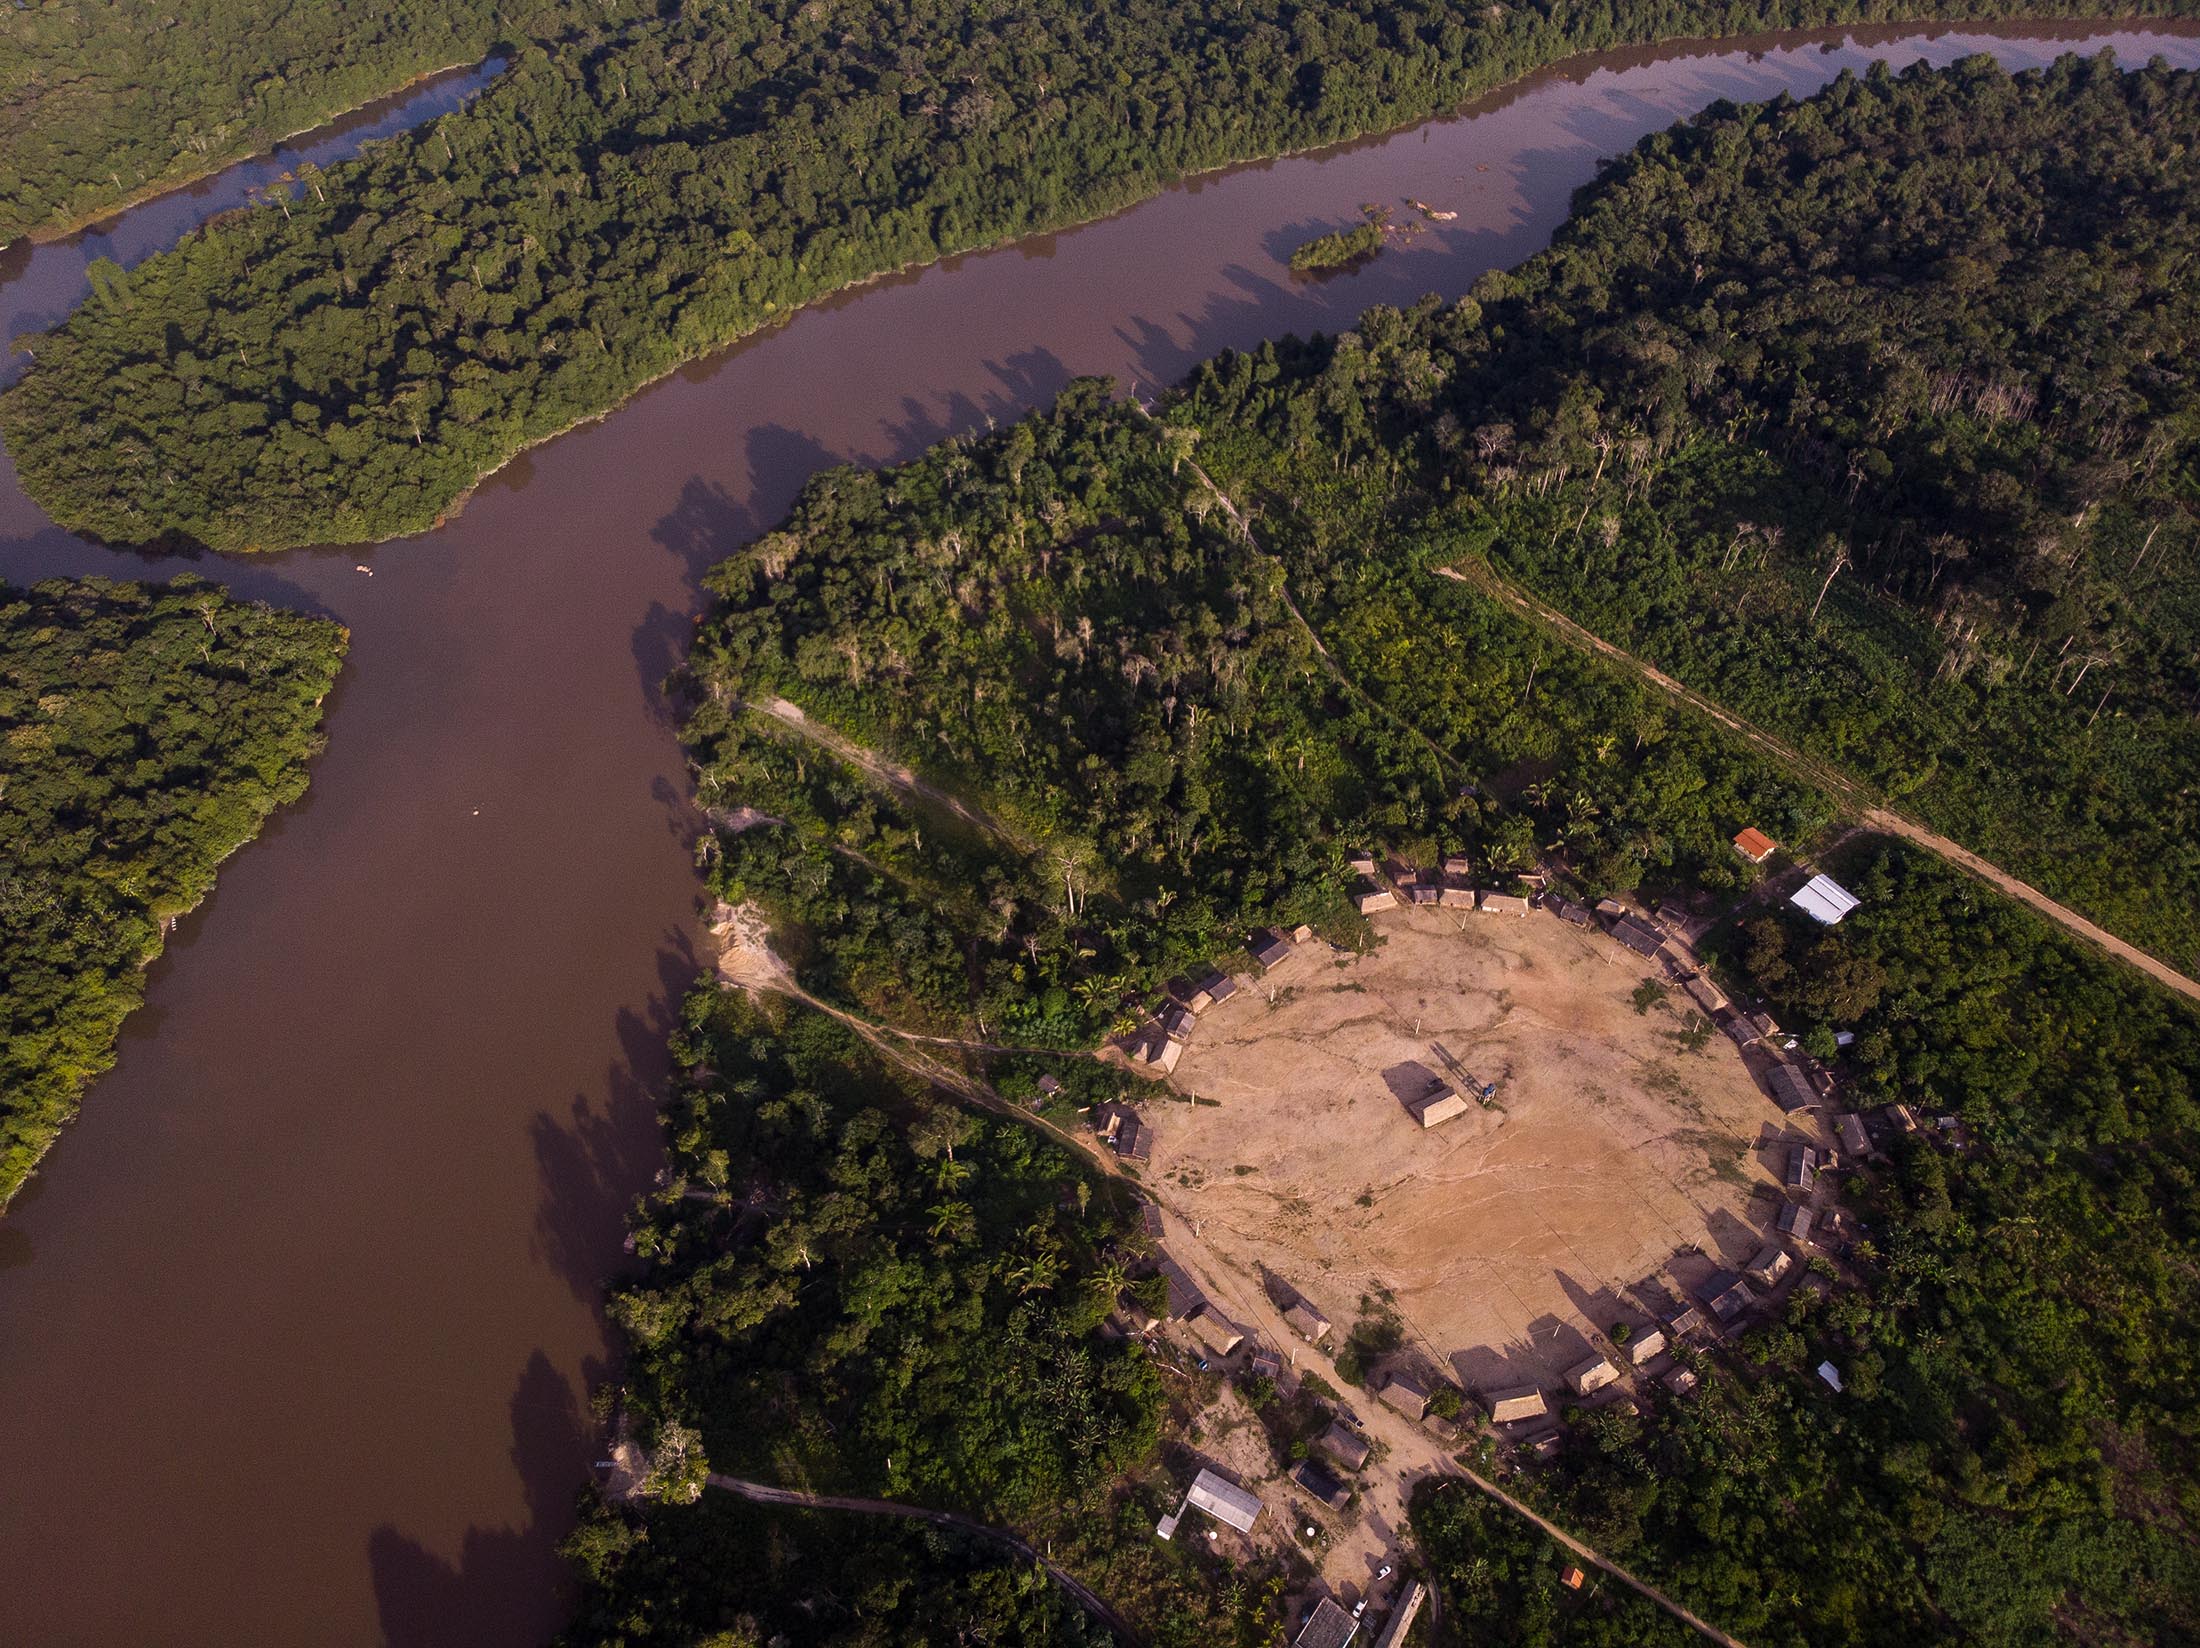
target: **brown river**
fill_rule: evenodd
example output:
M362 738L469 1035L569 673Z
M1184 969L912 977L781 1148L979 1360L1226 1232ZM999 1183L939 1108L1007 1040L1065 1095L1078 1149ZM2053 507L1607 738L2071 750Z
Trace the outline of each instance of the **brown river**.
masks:
M2200 33L2039 25L1996 31L1873 30L1633 51L1571 61L1446 118L1375 140L1199 179L1108 220L868 285L679 373L493 477L449 526L419 539L246 562L139 558L84 543L46 524L0 458L0 577L210 575L242 594L335 615L355 636L308 798L226 866L215 896L181 923L123 1037L120 1060L0 1228L0 1637L21 1644L537 1644L556 1630L565 1603L555 1550L598 1448L586 1396L608 1353L600 1289L620 1262L623 1211L659 1166L652 1108L668 1015L698 966L698 893L682 756L658 689L698 611L698 573L778 515L820 465L901 460L946 434L1013 418L1082 373L1163 385L1209 354L1293 330L1340 329L1366 304L1463 293L1479 273L1539 249L1600 159L1713 101L1812 91L1844 68L1989 51L2014 67L2111 44L2124 60L2200 65ZM225 179L142 207L84 239L0 256L0 337L64 310L91 255L140 256L237 194ZM1352 220L1359 202L1415 196L1459 215L1351 276L1297 281L1282 261L1301 239ZM479 77L458 76L351 122L353 137L447 105Z

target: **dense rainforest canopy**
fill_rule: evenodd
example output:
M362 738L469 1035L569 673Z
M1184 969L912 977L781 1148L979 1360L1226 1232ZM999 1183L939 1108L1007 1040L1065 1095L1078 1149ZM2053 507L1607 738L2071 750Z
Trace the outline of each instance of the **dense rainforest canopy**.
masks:
M1273 1589L1228 1579L1206 1551L1154 1541L1152 1524L1176 1492L1155 1468L1165 1396L1143 1345L1098 1334L1142 1246L1128 1190L1025 1122L974 1111L879 1054L842 1023L800 1007L763 1012L742 996L703 989L691 998L673 1049L684 1070L669 1111L674 1178L635 1227L646 1273L612 1302L629 1344L626 1415L658 1457L669 1433L716 1471L824 1493L873 1493L1016 1527L1079 1570L1159 1645L1226 1648L1273 1613ZM584 1522L569 1547L588 1584L571 1643L693 1643L710 1631L738 1632L830 1598L805 1641L1096 1643L1110 1637L1005 1551L879 1528L835 1530L731 1504L711 1490L691 1504L672 1494L634 1518L602 1506ZM822 1573L789 1573L798 1549L836 1565Z
M2189 1641L2200 1626L2200 1235L2200 1024L2191 1008L1940 862L1880 838L1859 838L1831 866L1865 903L1831 933L1799 915L1746 915L1720 939L1730 973L1794 1027L1842 1025L1857 1037L1843 1059L1848 1102L1860 1109L1898 1100L1963 1129L1894 1139L1890 1157L1843 1186L1866 1234L1852 1257L1863 1287L1790 1297L1786 1316L1745 1334L1735 1353L1705 1364L1704 1388L1635 1422L1607 1417L1587 1426L1542 1494L1571 1530L1644 1572L1748 1643ZM1836 1396L1813 1373L1830 1360L1845 1388Z
M1351 332L1222 358L1197 373L1179 410L1226 485L1261 502L1276 542L1304 539L1294 586L1315 606L1370 577L1364 545L1380 531L1392 566L1485 565L2189 973L2200 965L2200 388L2181 364L2200 344L2200 77L2075 59L2014 79L1981 58L1946 72L1848 78L1808 101L1712 110L1607 168L1549 250L1452 307L1372 312Z
M75 1109L81 1087L110 1063L121 1021L141 997L142 967L159 951L165 922L206 896L220 861L255 834L270 811L304 792L306 760L318 749L321 706L345 653L346 631L327 621L231 600L206 583L184 578L164 588L93 580L0 590L0 1206L5 1206Z
M1916 646L2029 645L2026 554L1976 518L1975 471L2009 473L1996 496L2058 542L2063 594L2133 636L2130 718L2190 716L2166 637L2182 593L2134 580L2118 511L2156 510L2150 553L2190 564L2181 493L2080 415L2086 384L2117 400L2165 477L2188 458L2170 352L2194 77L2073 63L2016 80L1975 61L1941 73L1844 81L1810 103L1716 110L1611 169L1550 255L1460 305L1371 312L1351 334L1222 359L1154 416L1079 383L1049 412L886 473L819 476L783 525L719 568L692 664L696 752L715 890L761 910L798 981L836 1006L908 1029L969 1027L1002 1044L1082 1046L1169 973L1229 952L1257 922L1308 919L1348 943L1370 938L1340 897L1349 846L1467 850L1484 877L1545 862L1582 890L1740 889L1753 874L1724 844L1743 821L1823 850L1864 904L1836 930L1744 901L1708 944L1728 980L1834 1056L1855 1106L1901 1101L1960 1128L1901 1139L1843 1191L1863 1229L1840 1286L1701 1356L1695 1396L1578 1422L1561 1463L1525 1488L1586 1539L1751 1644L2188 1640L2200 1591L2200 1026L2191 1010L1940 861L1873 835L1830 836L1828 801L1613 663L1589 659L1452 567L1493 564L1600 623L1700 534L1707 567L1790 654L1792 734L1815 742L1811 680L1899 619ZM673 1191L642 1228L669 1263L619 1307L644 1350L643 1400L754 1456L738 1427L768 1392L797 1416L787 1465L833 1480L884 1481L861 1393L884 1388L834 1362L849 1335L878 1345L870 1304L775 1289L777 1180L756 1176L760 1131L708 1097L674 1106L675 1148L724 1208ZM1454 1628L1473 1641L1662 1641L1664 1623L1605 1593L1553 1607L1542 1539L1461 1495L1418 1503L1414 1523ZM1133 1414L1073 1398L1111 1440L1082 1455L1044 1426L891 1438L940 1497L1015 1507L1019 1483L1062 1482L1105 1505L1111 1469L1135 1479ZM797 1056L751 1034L754 1009L706 993L691 1010L698 1091L741 1091L765 1128L859 1055L797 1028ZM1874 668L1915 671L1915 693L1970 692L1977 782L2026 788L2040 837L2087 824L1997 720L1989 670L1887 648ZM803 1416L806 1384L758 1378L794 1355L724 1347L709 1314L758 1300L827 1351L802 1363L840 1403L829 1433ZM1108 1201L1086 1192L1001 1253L1045 1251L1109 1288ZM2052 309L2073 359L1995 292L2081 260L2108 324ZM1783 537L1815 518L1856 548L1814 618L1823 562L1783 571ZM593 1594L630 1610L698 1584L615 1556ZM1952 297L1938 277L1974 224L2008 254ZM1905 575L1898 521L1965 538L1970 552ZM2058 512L2085 446L2112 455L2085 521ZM1935 394L1931 371L2000 383L2022 416ZM2134 848L2176 859L2175 812L2132 814ZM987 1055L970 1076L1027 1092L1035 1057ZM655 1513L589 1525L604 1550L656 1534ZM1126 1078L1058 1058L1069 1101ZM1950 578L1969 593L1962 636L1934 623ZM915 769L933 791L887 781L851 742ZM1038 1148L989 1120L968 1153ZM919 1168L908 1190L858 1193L890 1210L932 1192ZM926 1208L951 1243L974 1198ZM1020 1348L973 1388L1013 1388ZM1852 478L1845 441L1886 455Z
M1892 18L2031 15L2012 0L1671 0L1649 6L1587 0L1479 8L1366 0L1111 0L1107 3L769 0L753 7L689 5L636 15L551 8L565 23L519 45L510 71L471 105L320 176L296 198L230 214L128 274L101 270L97 296L36 348L37 365L0 400L0 424L27 491L62 524L130 544L176 535L233 550L379 537L429 527L489 471L526 445L613 405L643 382L852 279L1117 208L1184 173L1424 117L1572 51L1672 37ZM2190 0L2080 4L2068 10L2175 13Z
M1126 995L1242 947L1256 922L1313 923L1341 934L1364 931L1344 898L1344 862L1356 841L1464 849L1495 869L1531 870L1556 839L1602 875L1736 886L1732 820L1752 817L1796 840L1829 817L1823 797L1733 753L1739 745L1610 670L1591 665L1462 585L1423 580L1410 599L1374 584L1314 636L1292 611L1279 563L1249 551L1193 461L1191 440L1085 382L999 438L948 442L917 462L876 475L843 468L815 479L786 523L709 576L724 604L700 632L691 665L702 701L692 723L703 801L758 808L774 821L722 836L712 879L723 897L768 910L804 983L821 995L910 1023L1081 1047L1115 1022ZM752 706L779 696L975 799L989 829L878 788Z
M539 32L563 13L604 18L640 10L615 0L433 0L279 0L271 5L208 0L27 0L0 11L0 240L81 222L132 197L213 169L436 69L480 59L492 45Z

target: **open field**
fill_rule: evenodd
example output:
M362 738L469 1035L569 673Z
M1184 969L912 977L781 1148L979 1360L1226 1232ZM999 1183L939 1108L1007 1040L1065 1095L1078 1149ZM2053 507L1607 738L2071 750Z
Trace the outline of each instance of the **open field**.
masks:
M1346 1332L1365 1293L1387 1289L1411 1336L1469 1387L1556 1381L1594 1349L1584 1330L1648 1318L1633 1301L1637 1285L1661 1272L1690 1284L1715 1262L1739 1265L1757 1249L1777 1187L1778 1114L1722 1035L1683 1045L1685 997L1637 1008L1634 995L1650 970L1615 942L1538 914L1525 918L1403 908L1377 918L1382 944L1362 959L1314 943L1201 1019L1174 1085L1208 1103L1148 1107L1157 1122L1149 1182L1214 1251L1251 1275L1266 1271L1299 1290ZM1496 1089L1494 1098L1427 1132L1407 1109L1427 1070Z

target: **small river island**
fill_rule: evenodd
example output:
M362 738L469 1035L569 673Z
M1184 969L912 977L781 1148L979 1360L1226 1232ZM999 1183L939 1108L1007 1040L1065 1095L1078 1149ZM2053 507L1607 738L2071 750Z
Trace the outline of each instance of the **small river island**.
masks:
M1358 266L1378 254L1382 248L1386 231L1383 221L1371 216L1369 221L1350 229L1326 233L1300 245L1290 255L1289 266L1295 273L1325 273Z

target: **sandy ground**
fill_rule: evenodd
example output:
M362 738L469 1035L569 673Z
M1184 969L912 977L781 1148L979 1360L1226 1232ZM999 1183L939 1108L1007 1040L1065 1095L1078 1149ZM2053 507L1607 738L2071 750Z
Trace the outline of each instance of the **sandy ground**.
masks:
M1780 1116L1723 1036L1688 1052L1679 1043L1685 997L1638 1012L1630 998L1649 967L1604 935L1571 929L1542 912L1523 918L1404 908L1376 918L1383 941L1367 958L1345 958L1315 942L1202 1019L1173 1083L1208 1104L1146 1106L1157 1135L1148 1182L1221 1259L1249 1275L1268 1273L1303 1294L1344 1332L1359 1314L1362 1295L1386 1288L1420 1350L1472 1389L1531 1382L1549 1384L1603 1346L1591 1338L1619 1320L1647 1323L1645 1282L1685 1288L1716 1263L1741 1264L1757 1249L1778 1195ZM1403 1103L1422 1079L1417 1067L1497 1088L1493 1101L1425 1132Z

